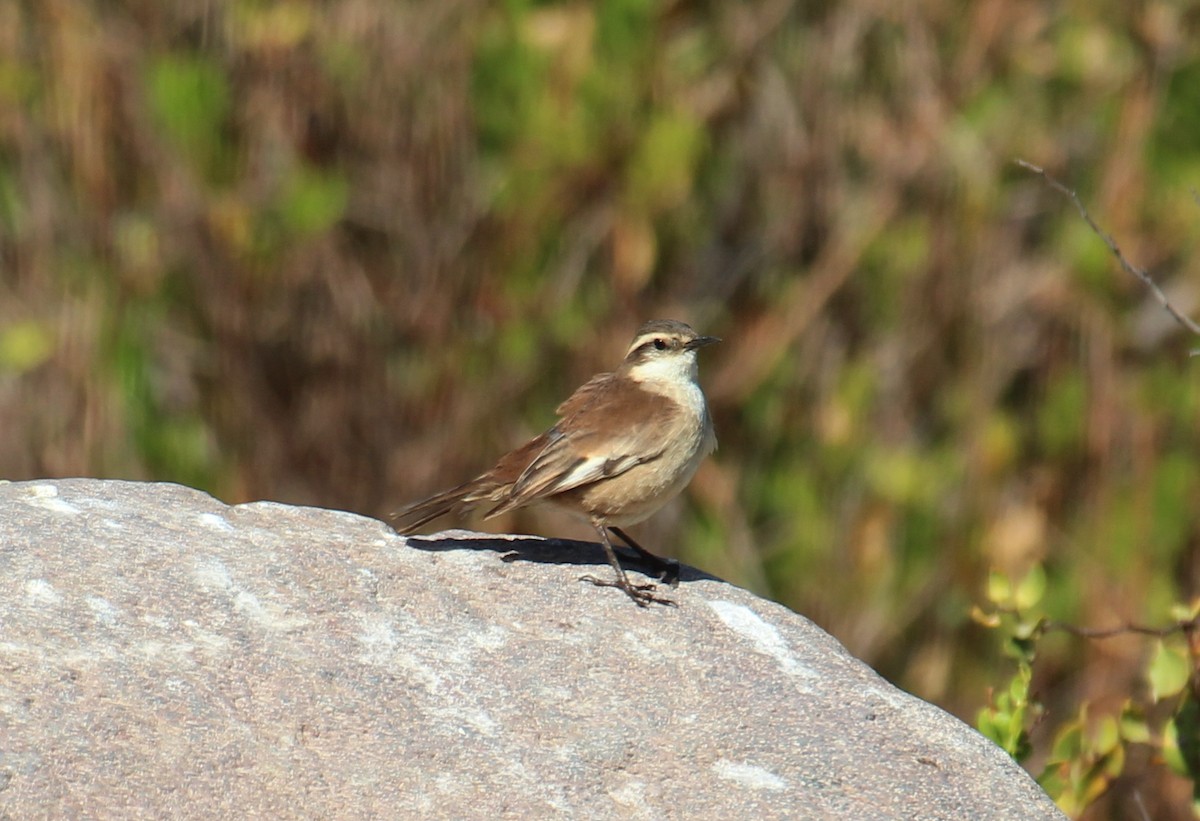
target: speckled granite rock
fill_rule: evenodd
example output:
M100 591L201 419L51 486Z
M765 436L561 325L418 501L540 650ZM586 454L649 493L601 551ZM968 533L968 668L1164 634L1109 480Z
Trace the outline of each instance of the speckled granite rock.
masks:
M784 608L686 569L672 607L639 608L618 592L577 582L582 571L607 572L600 550L590 545L456 532L431 541L406 541L376 521L350 514L261 503L229 507L195 490L168 484L67 480L0 485L0 817L242 818L1040 819L1062 817L1029 777L997 748L948 714L888 685L810 622Z

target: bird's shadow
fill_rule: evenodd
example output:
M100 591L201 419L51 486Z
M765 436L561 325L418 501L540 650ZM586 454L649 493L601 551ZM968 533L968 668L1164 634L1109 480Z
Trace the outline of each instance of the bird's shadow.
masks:
M525 535L495 535L463 530L451 530L424 536L405 536L407 545L420 550L435 552L460 549L487 550L499 553L501 560L507 563L522 561L557 565L610 566L600 543ZM653 572L636 554L621 546L613 545L624 569L654 577ZM706 580L721 581L719 578L679 562L678 581L682 583Z

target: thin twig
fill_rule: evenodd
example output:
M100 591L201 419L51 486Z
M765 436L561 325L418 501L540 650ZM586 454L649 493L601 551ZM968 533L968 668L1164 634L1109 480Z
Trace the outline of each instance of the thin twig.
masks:
M1200 628L1200 616L1189 620L1162 627L1156 627L1130 623L1110 628L1088 628L1050 620L1044 620L1041 625L1043 633L1057 631L1089 639L1104 639L1131 634L1147 635L1161 638L1178 633L1189 634Z
M1074 190L1069 188L1052 176L1042 168L1018 158L1015 162L1022 167L1042 177L1046 183L1070 199L1086 223L1107 246L1125 271L1140 280L1153 294L1165 310L1179 323L1194 334L1200 336L1200 324L1177 311L1160 288L1146 271L1129 263L1113 238L1098 226ZM1200 355L1200 349L1190 351L1192 356Z

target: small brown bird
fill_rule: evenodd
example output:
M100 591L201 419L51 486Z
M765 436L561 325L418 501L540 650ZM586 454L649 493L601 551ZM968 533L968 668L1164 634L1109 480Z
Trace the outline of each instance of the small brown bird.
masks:
M608 531L618 536L664 580L675 583L679 567L642 548L620 529L653 515L691 480L701 460L715 448L716 440L705 397L697 381L697 350L720 340L696 334L687 324L671 320L653 320L640 327L618 369L593 377L557 408L558 422L552 428L499 459L492 469L470 481L396 512L400 533L409 533L445 513L463 513L480 504L492 505L485 519L544 500L586 518L599 534L608 559L616 574L614 582L583 576L595 585L618 587L641 606L671 601L654 595L655 584L633 585L616 557Z

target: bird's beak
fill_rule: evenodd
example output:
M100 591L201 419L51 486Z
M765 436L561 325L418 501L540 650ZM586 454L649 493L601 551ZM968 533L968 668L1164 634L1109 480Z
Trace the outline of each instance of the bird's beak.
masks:
M685 349L694 350L716 343L721 342L721 339L713 336L699 336L684 344Z

